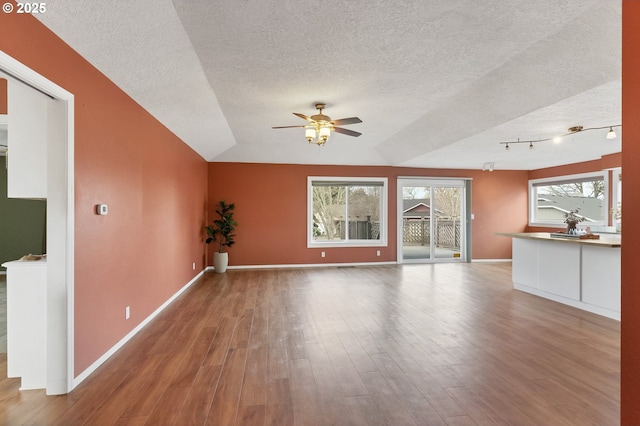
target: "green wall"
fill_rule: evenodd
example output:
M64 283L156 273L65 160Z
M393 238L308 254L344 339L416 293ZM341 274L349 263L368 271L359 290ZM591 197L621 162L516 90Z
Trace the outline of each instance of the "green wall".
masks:
M7 199L7 173L4 156L0 156L0 264L6 261L15 260L26 254L43 254L43 244L45 228L46 200ZM6 269L0 267L0 272Z

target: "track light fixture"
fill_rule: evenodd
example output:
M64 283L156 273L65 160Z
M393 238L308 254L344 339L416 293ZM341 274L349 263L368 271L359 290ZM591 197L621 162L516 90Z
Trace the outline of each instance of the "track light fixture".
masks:
M593 130L609 129L606 136L606 139L615 139L617 136L613 128L621 127L621 124L608 126L584 128L583 126L574 126L569 128L567 133L557 136L548 138L532 140L522 140L518 139L515 141L503 141L498 143L505 145L505 150L509 150L510 148L509 144L518 144L525 143L529 144L529 149L532 150L534 149L534 143L552 141L555 143L560 143L565 136L567 136L578 133Z

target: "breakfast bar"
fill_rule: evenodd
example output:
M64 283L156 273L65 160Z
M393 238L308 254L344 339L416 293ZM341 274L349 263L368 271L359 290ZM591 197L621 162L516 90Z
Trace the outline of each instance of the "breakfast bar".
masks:
M515 289L529 293L614 319L620 320L620 263L621 241L607 238L597 239L582 239L575 237L554 237L549 233L501 233L500 235L513 238L512 251L512 278Z

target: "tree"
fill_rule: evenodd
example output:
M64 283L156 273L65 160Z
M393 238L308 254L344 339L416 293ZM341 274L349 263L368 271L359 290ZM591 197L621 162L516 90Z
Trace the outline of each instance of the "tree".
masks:
M460 218L461 200L460 188L444 187L435 187L434 190L435 206L433 206L436 210L440 211L446 216L453 218Z
M604 193L605 189L604 180L603 179L586 182L575 182L556 185L552 185L545 187L546 193L565 197L578 197L602 199L604 198Z
M348 215L352 218L356 217L360 220L366 220L368 216L376 220L379 218L380 196L381 187L369 186L359 186L357 187L349 187L348 210Z
M317 220L323 229L326 236L329 240L339 237L339 230L335 219L345 215L346 187L342 186L313 186L313 209L314 219Z
M405 186L401 189L403 189L403 199L416 199L421 197L417 196L421 193L424 193L424 187L407 187Z

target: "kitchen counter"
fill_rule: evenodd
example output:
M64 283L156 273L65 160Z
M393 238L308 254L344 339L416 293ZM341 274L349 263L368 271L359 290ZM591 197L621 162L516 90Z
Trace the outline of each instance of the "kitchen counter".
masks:
M529 293L614 319L620 320L620 261L621 241L602 237L598 240L566 237L551 237L549 233L501 233L500 235L513 238L512 251L512 278L515 289Z
M613 248L616 247L621 247L621 240L601 236L600 239L582 239L571 237L552 237L550 233L546 232L534 232L530 233L498 233L497 235L505 236L515 238L520 238L536 240L552 241L596 246Z

